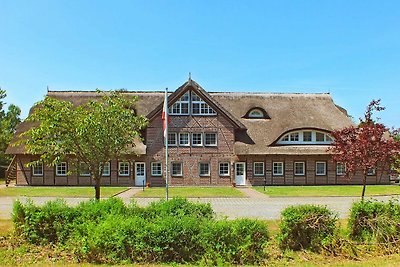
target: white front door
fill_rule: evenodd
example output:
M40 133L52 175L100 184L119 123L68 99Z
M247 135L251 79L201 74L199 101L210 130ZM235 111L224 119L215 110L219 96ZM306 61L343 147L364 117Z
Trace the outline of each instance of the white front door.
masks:
M235 179L236 185L245 185L246 176L245 167L245 162L236 162L235 165Z
M135 162L135 186L145 186L146 184L146 173L145 162Z

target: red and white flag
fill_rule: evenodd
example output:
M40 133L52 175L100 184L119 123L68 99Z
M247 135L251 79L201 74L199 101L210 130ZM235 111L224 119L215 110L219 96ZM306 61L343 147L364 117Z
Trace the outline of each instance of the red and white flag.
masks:
M166 89L165 93L165 97L164 102L162 114L163 126L163 130L164 140L167 136L167 123L169 122L168 105L168 90Z

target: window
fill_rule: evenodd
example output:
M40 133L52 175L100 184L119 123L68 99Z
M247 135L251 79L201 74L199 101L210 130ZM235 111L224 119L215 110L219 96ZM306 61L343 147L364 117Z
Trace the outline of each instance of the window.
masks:
M154 176L162 176L162 163L160 162L152 162L151 165L151 175Z
M217 133L205 133L205 146L217 146Z
M79 171L79 175L82 176L90 176L90 172L88 164L84 163L85 162L80 162Z
M199 163L199 175L202 176L210 176L210 163Z
M261 110L257 109L254 109L250 111L248 117L251 118L263 118L264 116L263 112Z
M326 162L316 162L316 175L321 176L326 175Z
M336 165L336 174L340 176L345 174L345 165L342 163L338 162Z
M215 115L216 113L208 104L193 92L192 93L192 99L191 97L192 103L192 114L195 115Z
M43 164L42 162L38 162L35 166L32 166L32 175L35 176L43 176Z
M376 169L375 168L371 168L367 170L367 175L372 176L376 174Z
M264 162L254 162L253 172L255 176L263 176L264 174Z
M171 175L174 176L181 176L183 175L182 168L182 164L183 166L182 162L173 162L172 165L172 170Z
M190 133L179 133L179 146L188 146L190 145L189 134Z
M273 175L275 176L279 176L283 175L283 166L284 166L283 162L273 162Z
M119 162L119 176L129 176L130 174L130 166L129 162Z
M230 172L230 166L229 162L220 162L219 165L219 175L222 176L229 176Z
M110 162L105 162L103 169L102 177L103 176L110 176Z
M305 175L305 163L303 162L295 162L294 165L294 174L298 176Z
M174 115L188 115L189 113L189 91L187 91L182 97L173 104L172 105L169 109L169 114Z
M171 132L173 133L168 133L168 145L171 146L176 146L177 144L177 133Z
M304 131L303 134L303 141L306 142L311 142L312 140L312 132L310 131Z
M332 137L328 134L326 133L309 130L304 130L302 131L297 131L289 133L283 136L278 142L278 144L308 144L306 145L315 144L323 144L328 145L332 143L333 141Z
M290 141L299 141L299 132L293 132L295 133L291 133L290 136Z
M67 174L67 162L60 162L60 163L56 165L56 175L59 176L66 176Z
M192 145L195 146L202 146L202 133L192 133Z
M316 142L324 142L325 140L325 134L320 132L316 132Z

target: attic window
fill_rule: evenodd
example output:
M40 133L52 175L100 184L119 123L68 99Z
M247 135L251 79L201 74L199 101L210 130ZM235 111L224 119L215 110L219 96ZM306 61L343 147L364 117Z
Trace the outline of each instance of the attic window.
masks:
M250 117L248 118L263 118L264 116L262 111L258 109L254 109L252 110L251 110L248 116Z
M294 131L286 134L276 143L285 145L294 144L321 144L328 145L332 143L333 142L333 138L327 133L317 131L313 130L308 130Z
M253 108L248 111L244 117L244 118L253 119L270 119L270 118L264 109L257 107L258 108Z

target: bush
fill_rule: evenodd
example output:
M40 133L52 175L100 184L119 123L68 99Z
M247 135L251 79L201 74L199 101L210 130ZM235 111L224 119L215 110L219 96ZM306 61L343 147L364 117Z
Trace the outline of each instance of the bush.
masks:
M356 241L380 243L384 245L388 245L398 243L400 240L400 204L398 200L391 200L386 203L374 200L368 200L354 203L351 209L348 225L351 238Z
M269 238L268 230L265 223L261 221L249 219L238 219L233 221L221 220L223 221L210 222L204 225L202 231L202 244L205 250L205 254L202 260L205 264L219 265L232 264L260 264L268 256L265 249Z
M30 200L24 205L17 200L14 204L13 209L13 220L16 233L29 242L33 244L43 244L63 242L68 238L70 231L74 228L73 223L76 216L75 210L67 206L66 202L62 200L49 201L41 207L35 206Z
M186 199L182 198L174 198L168 201L162 200L155 202L151 203L144 211L144 216L148 219L167 217L171 216L178 217L188 216L197 218L202 219L211 219L214 215L212 208L210 203L205 204L201 203L195 203L191 202Z
M309 249L313 251L319 251L322 247L323 242L331 238L336 230L337 215L335 214L326 207L313 205L301 205L297 206L291 206L282 211L281 215L280 232L278 235L278 241L281 248L294 250Z
M31 201L24 205L19 202L15 202L13 219L17 230L26 241L36 244L52 243L61 246L81 261L112 264L119 263L149 263L153 262L162 263L191 263L202 262L208 264L254 264L261 263L266 257L265 249L268 239L268 232L265 223L255 220L246 219L230 221L215 221L210 204L191 203L185 199L174 199L170 201L161 201L152 204L146 208L141 208L133 203L127 207L121 199L112 199L105 200L84 202L75 207L69 207L61 200L46 203L43 207L34 206Z

